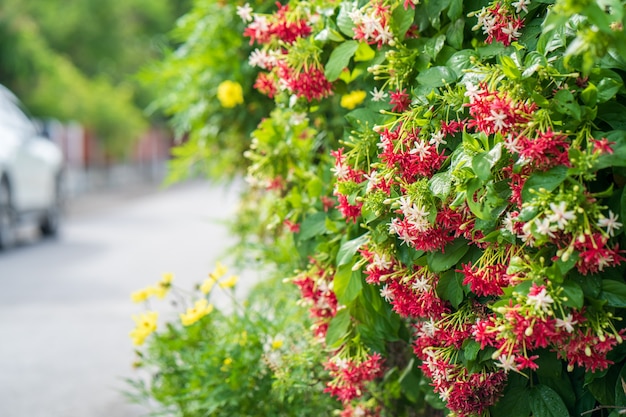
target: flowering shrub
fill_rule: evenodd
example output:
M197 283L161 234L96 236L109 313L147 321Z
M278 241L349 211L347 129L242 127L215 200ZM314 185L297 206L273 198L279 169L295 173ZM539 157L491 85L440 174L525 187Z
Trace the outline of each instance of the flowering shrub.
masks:
M257 213L253 220L264 225L259 251L267 262L277 261L271 242L292 235L296 275L292 278L314 321L312 333L326 354L327 392L342 402L341 416L408 415L425 401L456 416L573 416L596 409L626 407L623 382L626 353L622 318L626 304L623 232L626 141L623 73L626 69L626 38L623 32L624 6L616 1L519 0L473 1L448 0L292 1L277 3L273 12L257 12L248 4L237 5L237 14L248 26L241 32L254 48L242 68L256 67L254 88L275 102L252 135L247 176Z
M324 387L320 380L323 370L320 353L309 349L310 337L306 336L308 321L306 314L295 303L293 288L282 286L277 289L271 280L255 288L250 294L245 307L233 299L233 310L225 314L208 301L216 297L231 297L237 280L235 275L226 275L226 267L219 265L192 293L177 287L170 273L162 298L168 297L181 312L177 315L163 305L154 305L149 297L135 302L150 303L149 308L161 311L148 311L135 316L137 327L129 334L137 348L136 377L128 381L131 387L128 394L134 401L149 408L154 415L189 416L214 416L255 415L288 417L325 415L327 411L335 407L335 402L323 392ZM163 280L155 287L162 287Z

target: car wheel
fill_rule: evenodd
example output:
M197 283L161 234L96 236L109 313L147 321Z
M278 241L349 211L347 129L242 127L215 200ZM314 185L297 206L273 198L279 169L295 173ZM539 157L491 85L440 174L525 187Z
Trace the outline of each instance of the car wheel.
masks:
M15 214L12 205L10 188L6 180L0 180L0 250L5 250L15 245L16 239L16 233Z
M54 199L50 207L46 211L40 223L40 230L43 236L48 237L53 237L58 235L62 211L62 201L61 182L61 178L59 176L55 182Z

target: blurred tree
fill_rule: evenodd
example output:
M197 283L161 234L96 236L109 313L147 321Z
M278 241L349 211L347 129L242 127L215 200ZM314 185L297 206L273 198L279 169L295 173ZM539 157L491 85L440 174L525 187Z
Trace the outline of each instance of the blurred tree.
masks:
M96 0L3 0L0 10L0 82L15 91L36 116L77 120L93 129L111 155L121 155L128 149L127 145L145 129L147 122L140 109L154 98L134 80L134 74L150 60L160 55L168 40L165 34L174 27L175 19L186 11L187 2L174 0L131 0L107 2Z

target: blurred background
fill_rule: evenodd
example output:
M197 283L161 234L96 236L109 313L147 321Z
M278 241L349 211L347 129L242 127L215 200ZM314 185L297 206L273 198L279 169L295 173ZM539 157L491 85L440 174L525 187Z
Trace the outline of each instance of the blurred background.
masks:
M168 156L172 138L158 113L148 114L145 109L155 98L151 89L142 85L137 74L153 60L157 60L170 45L167 34L174 28L176 20L190 8L190 0L132 0L103 2L95 0L2 0L0 10L0 82L14 92L33 116L43 123L45 131L62 149L66 159L66 184L69 197L108 186L142 180L157 180L163 176L163 162Z
M53 142L63 155L62 184L63 212L59 232L45 233L47 224L34 222L15 225L16 240L0 254L0 417L127 417L144 415L146 411L129 405L124 398L125 378L132 377L135 357L128 333L134 326L131 316L143 310L130 302L130 292L157 282L166 271L174 274L175 283L188 288L204 279L232 241L224 224L232 217L237 205L237 185L217 186L198 179L166 188L162 186L174 140L164 118L158 111L148 111L155 93L141 82L142 71L175 47L168 34L191 6L190 0L0 0L0 83L15 94L46 140ZM0 134L0 155L7 142ZM254 279L244 277L241 291Z

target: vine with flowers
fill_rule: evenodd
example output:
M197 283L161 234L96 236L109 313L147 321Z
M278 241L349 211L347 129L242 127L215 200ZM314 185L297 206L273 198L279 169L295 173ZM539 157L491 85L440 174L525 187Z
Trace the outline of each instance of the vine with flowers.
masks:
M236 11L246 25L243 34L253 49L245 66L258 70L252 87L274 101L274 106L252 134L246 178L259 209L255 220L277 233L259 240L292 235L296 272L292 278L315 321L312 331L326 354L327 392L342 403L341 416L411 415L426 402L452 416L522 416L617 415L626 407L625 278L626 254L621 220L626 216L626 117L624 3L617 0L445 0L299 1L277 2L273 12L256 13L250 4L240 4ZM272 262L271 244L259 249Z

